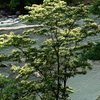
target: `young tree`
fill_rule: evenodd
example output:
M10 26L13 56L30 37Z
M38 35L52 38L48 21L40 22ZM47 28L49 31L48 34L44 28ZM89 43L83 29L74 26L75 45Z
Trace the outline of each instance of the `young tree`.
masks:
M97 24L93 22L93 20L86 18L88 12L86 8L83 4L78 7L70 7L65 5L67 4L63 1L57 0L44 0L43 4L39 5L33 4L31 8L27 6L26 9L31 10L29 11L30 15L20 16L20 18L24 20L35 21L39 22L39 24L43 24L45 26L44 27L38 30L31 29L27 31L23 32L23 35L15 35L12 31L9 36L5 34L0 36L1 38L0 47L6 46L10 46L11 45L17 48L19 50L14 50L11 55L4 55L0 56L0 61L5 60L14 59L12 60L21 62L21 59L24 58L25 60L25 65L22 67L16 67L14 64L11 69L12 70L16 73L18 72L18 74L16 78L19 90L19 94L17 94L19 99L24 99L30 96L32 100L38 100L36 99L45 100L68 100L69 94L73 92L72 88L67 85L67 82L70 77L74 77L77 74L86 74L87 70L88 69L92 69L91 64L85 60L80 58L85 54L85 52L91 49L93 45L93 42L86 42L88 43L84 44L81 42L88 36L92 36L97 35L98 31L99 32ZM36 48L32 46L35 42L35 40L32 40L28 37L31 37L31 34L37 34L44 35L48 37L48 39L41 44L40 48ZM38 72L42 78L30 80L28 79L30 75L35 72ZM76 21L81 19L85 17L84 21L84 25L79 27L77 27Z

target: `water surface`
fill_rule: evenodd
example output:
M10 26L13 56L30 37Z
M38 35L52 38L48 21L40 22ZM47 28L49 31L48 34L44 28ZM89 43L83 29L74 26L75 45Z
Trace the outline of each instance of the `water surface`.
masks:
M86 75L77 75L73 78L70 78L68 81L67 85L73 88L74 92L75 93L71 94L70 95L71 100L95 100L98 96L99 94L100 96L100 63L96 63L94 64L93 62L93 70L90 71L89 69ZM16 21L12 19L6 19L8 20L4 21L4 26L3 24L1 25L0 23L0 27L8 27L15 26L24 25L31 24L33 23L29 23L26 21ZM34 39L38 42L34 45L32 46L34 46L38 48L39 48L39 45L48 38L44 37L46 36L42 36L38 34L35 34L34 36L34 34L31 36L33 40ZM91 38L92 37L89 37L85 40L82 42L86 43L86 41L96 41L100 42L100 33L99 35ZM4 53L11 54L12 50L12 49L16 49L13 47L9 47L8 49L8 47L4 49L0 49L0 54ZM5 75L8 76L10 75L10 68L0 68L0 73ZM100 23L100 18L96 18L97 16L90 14L89 13L89 17L96 20L94 21L97 22L99 25ZM15 34L19 34L28 29L21 29L19 30L14 30L14 32ZM21 64L17 62L12 62L13 61L9 62L2 62L7 64L14 63L16 65L21 65ZM4 33L8 34L11 32L9 31L1 31L0 34L4 34ZM83 19L81 19L81 20L77 22L81 25L83 24Z

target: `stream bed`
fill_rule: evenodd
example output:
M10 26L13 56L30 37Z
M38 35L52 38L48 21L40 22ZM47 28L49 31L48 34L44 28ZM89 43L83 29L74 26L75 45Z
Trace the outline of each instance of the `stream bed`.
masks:
M86 75L77 75L73 78L70 78L67 83L67 85L73 88L74 92L75 93L71 94L70 95L71 100L96 100L96 99L100 93L100 63L98 62L94 63L90 61L93 65L93 70L88 70ZM3 24L1 22L0 27L0 28L3 27L10 27L27 25L30 24L25 21L19 21L21 20L16 21L15 19L8 19L4 21L3 22L2 20ZM42 42L46 40L47 38L44 36L41 37L40 35L36 34L31 36L33 40L34 39L35 39L37 43L34 46L38 48L39 48L39 46ZM6 67L8 68L0 68L0 74L5 74L3 75L9 76L11 72L10 73L10 68ZM12 50L12 49L16 49L13 47L8 47L10 48L0 49L0 54L2 54L6 52L8 54L10 54ZM100 42L100 33L99 35L91 38L92 37L89 37L85 40L87 41L89 40L96 41ZM100 18L96 19L97 16L95 15L90 14L89 17L96 20L94 21L97 22L99 25L100 23ZM21 33L26 30L29 30L27 29L21 29L17 30L13 30L15 34L17 34ZM22 67L23 63L22 65L20 63L16 62L8 62L5 61L1 63L9 64L12 63L18 66L19 65L21 65ZM0 34L9 34L11 30L7 31L0 31ZM82 24L82 20L80 20L79 23ZM84 42L85 44L85 41Z

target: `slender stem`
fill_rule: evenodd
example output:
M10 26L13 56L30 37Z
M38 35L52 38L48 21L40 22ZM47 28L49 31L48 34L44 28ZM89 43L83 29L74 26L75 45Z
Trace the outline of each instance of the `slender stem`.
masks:
M57 58L57 62L58 66L57 65L58 76L58 80L57 78L58 84L57 82L58 86L57 91L57 95L56 99L58 100L59 98L60 85L60 77L59 79L60 69L59 71L60 67L59 54L59 43L56 50L55 46L54 48L56 53ZM57 28L56 29L56 31L55 36L58 43L57 31ZM56 21L56 25L57 27L57 19Z
M66 77L66 75L64 77L64 96L65 98L66 89L65 91L66 85L66 80L67 82ZM65 68L65 73L66 73L66 69L68 68Z
M59 93L60 85L59 72L60 65L59 58L59 54L57 52L57 56L58 68L58 87L57 94L57 98L60 98L59 97ZM58 50L58 52L59 52L59 51ZM57 100L58 100L59 99L57 99Z

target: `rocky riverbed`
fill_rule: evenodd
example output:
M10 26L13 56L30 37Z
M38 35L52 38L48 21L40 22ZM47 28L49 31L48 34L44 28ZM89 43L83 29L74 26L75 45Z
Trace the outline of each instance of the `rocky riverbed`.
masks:
M8 8L3 8L5 9L0 9L0 19L7 17L7 18L11 17L14 18L18 17L19 14L20 16L21 12L22 11L17 11L15 12L11 10Z
M3 8L5 9L0 9L0 27L4 27L6 25L10 25L16 23L17 23L21 20L17 17L20 15L21 15L21 11L12 12L14 11L12 11L8 8Z
M4 9L0 9L0 20L6 18L15 18L19 16L20 15L22 15L22 11L13 11L9 8L2 8ZM82 3L80 2L75 3L77 4L69 3L68 2L68 6L78 6ZM89 8L92 6L91 3L87 2L83 4Z

